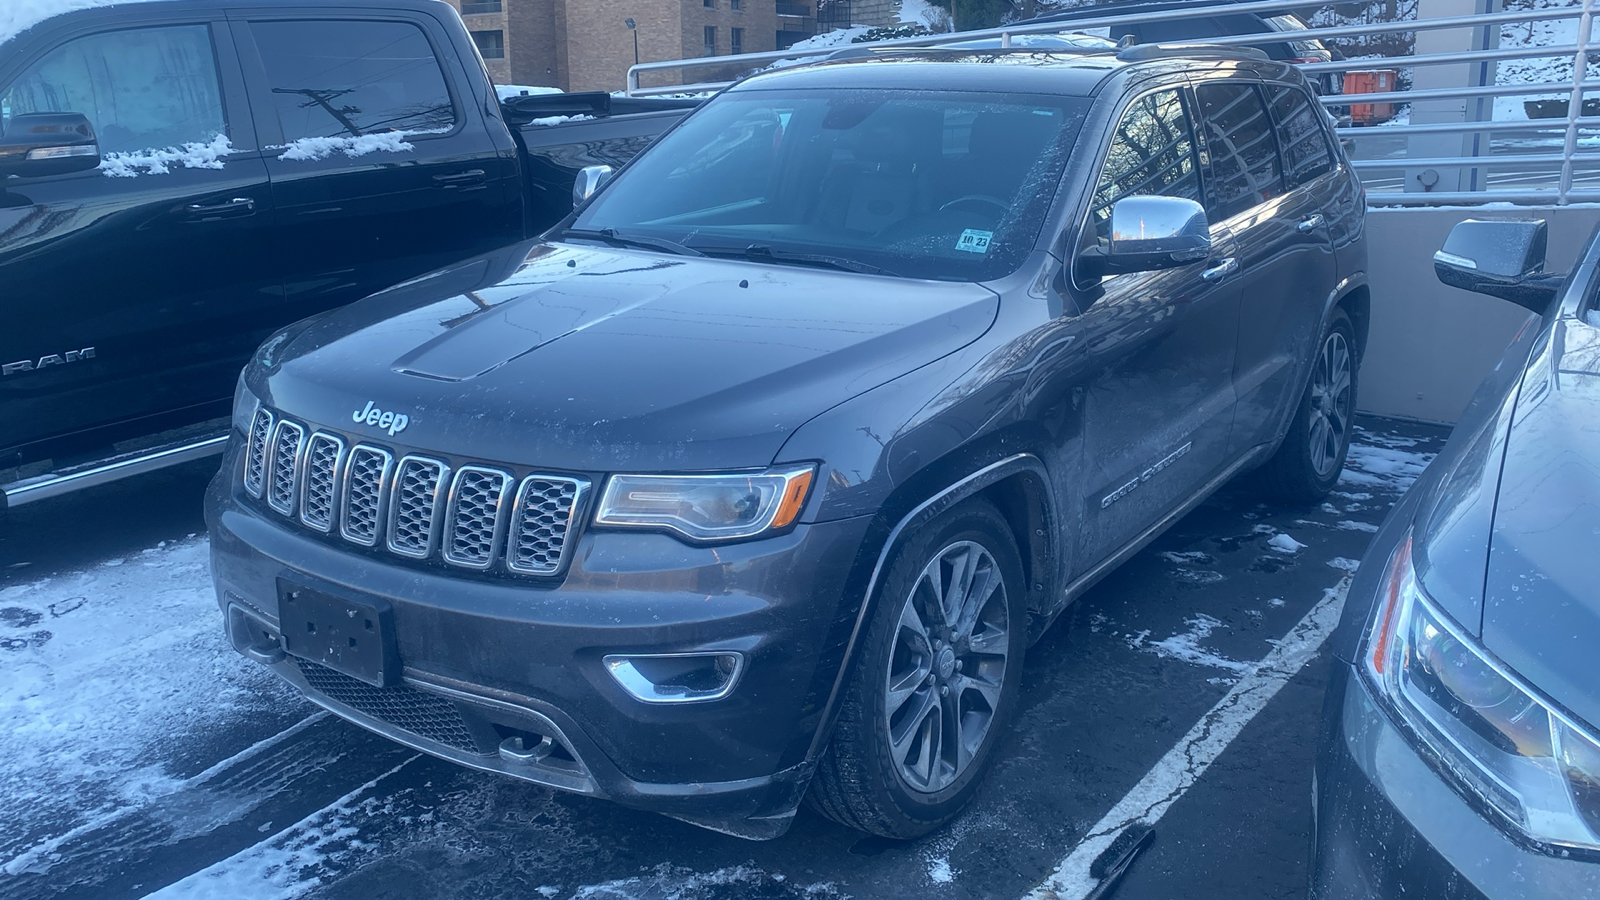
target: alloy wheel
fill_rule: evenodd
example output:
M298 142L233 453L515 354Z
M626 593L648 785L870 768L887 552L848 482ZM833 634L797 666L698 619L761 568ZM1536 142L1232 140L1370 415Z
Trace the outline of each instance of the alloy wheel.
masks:
M1339 462L1349 435L1352 400L1352 356L1348 342L1342 332L1334 331L1327 336L1316 362L1311 385L1311 407L1309 421L1309 448L1312 466L1319 476L1327 477Z
M905 599L895 629L884 698L889 745L897 773L907 786L920 793L936 793L956 782L968 770L990 733L1001 698L1012 626L1003 574L993 555L979 543L958 540L933 555Z

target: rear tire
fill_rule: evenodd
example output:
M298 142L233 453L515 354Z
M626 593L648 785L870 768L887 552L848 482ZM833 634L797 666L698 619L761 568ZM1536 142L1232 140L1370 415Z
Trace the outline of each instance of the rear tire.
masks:
M1319 342L1311 373L1287 434L1280 447L1259 472L1259 482L1273 499L1290 504L1317 503L1335 486L1345 464L1352 435L1359 363L1352 322L1343 309L1336 308L1329 326Z
M1022 566L1014 535L994 505L977 498L962 502L908 536L893 555L875 603L830 742L807 795L807 804L824 816L861 832L905 840L926 834L953 820L974 796L1007 723L1020 680L1027 619Z

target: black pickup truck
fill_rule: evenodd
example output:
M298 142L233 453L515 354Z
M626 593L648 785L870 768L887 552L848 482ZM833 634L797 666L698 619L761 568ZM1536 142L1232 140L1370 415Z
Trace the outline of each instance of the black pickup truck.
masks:
M570 211L574 174L586 164L622 165L697 102L616 98L604 93L500 97L456 11L440 0L334 0L313 5L277 0L156 0L64 12L0 40L0 509L221 451L235 378L252 351L274 330L442 266L537 234Z

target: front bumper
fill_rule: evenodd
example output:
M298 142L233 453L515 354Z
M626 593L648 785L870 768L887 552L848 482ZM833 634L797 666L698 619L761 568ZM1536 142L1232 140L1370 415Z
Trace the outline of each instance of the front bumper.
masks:
M860 589L851 576L871 517L805 525L772 539L715 547L691 547L663 534L591 531L582 536L566 575L555 584L507 578L462 577L349 552L251 504L238 494L226 464L207 495L213 576L232 642L333 712L393 740L460 764L648 809L743 837L772 838L785 832L812 774L808 752L819 729L857 610ZM272 651L281 582L354 598L378 598L390 604L403 681L376 688L315 663ZM608 654L660 654L734 650L745 656L738 682L726 699L657 705L636 699L613 679L601 661ZM544 749L525 754L503 752L508 738L514 747Z
M1445 782L1378 705L1364 682L1349 664L1336 660L1330 682L1314 787L1315 836L1310 895L1317 900L1405 897L1409 900L1493 898L1600 898L1600 862L1556 857L1521 845L1477 811L1455 788Z

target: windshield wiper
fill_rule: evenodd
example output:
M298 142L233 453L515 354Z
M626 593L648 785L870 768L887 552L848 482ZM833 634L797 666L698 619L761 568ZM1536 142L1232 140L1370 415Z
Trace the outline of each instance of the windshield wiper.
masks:
M615 228L608 227L594 230L568 228L559 233L558 239L573 238L599 241L617 246L630 246L640 248L659 250L683 256L703 257L705 254L693 248L667 239L638 235L621 235Z
M767 261L794 264L853 272L863 274L883 275L899 277L895 272L847 258L824 254L804 253L778 250L766 245L752 244L742 250L732 249L709 250L713 255L724 256L738 255L753 261Z

